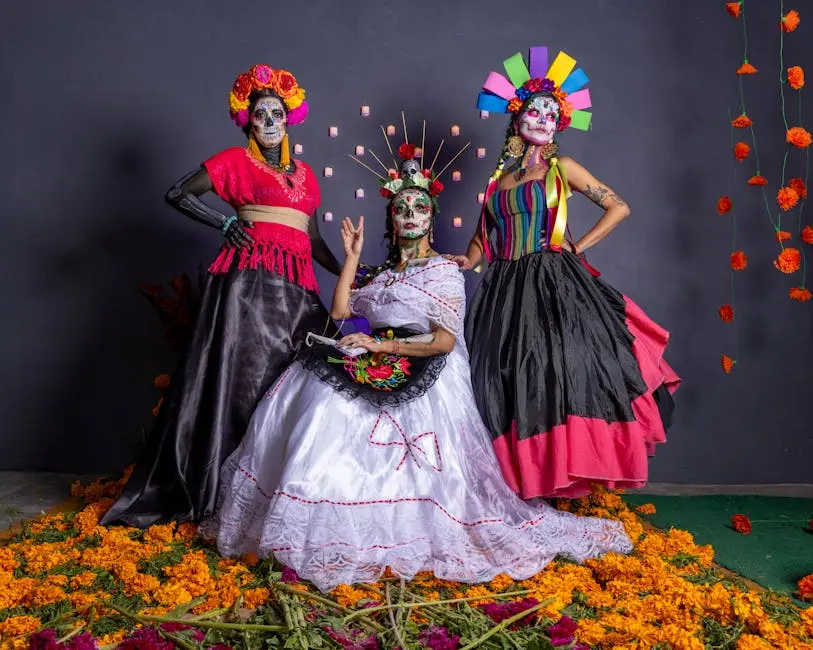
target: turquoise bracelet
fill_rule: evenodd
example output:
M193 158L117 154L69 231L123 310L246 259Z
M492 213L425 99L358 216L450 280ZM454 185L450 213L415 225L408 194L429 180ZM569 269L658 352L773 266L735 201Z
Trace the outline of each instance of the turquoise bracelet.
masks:
M237 217L234 215L228 217L221 228L221 232L225 235L228 229L233 222L237 221Z

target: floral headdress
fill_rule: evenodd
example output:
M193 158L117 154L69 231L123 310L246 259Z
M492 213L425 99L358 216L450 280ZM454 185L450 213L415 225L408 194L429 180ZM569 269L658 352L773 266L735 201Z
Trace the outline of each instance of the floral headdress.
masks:
M529 48L529 65L526 65L521 54L517 53L502 62L508 78L496 72L490 72L478 96L477 109L493 112L518 114L531 96L537 93L546 93L556 100L560 108L560 116L557 127L560 132L570 127L585 131L589 128L592 115L587 109L591 107L590 93L586 86L589 80L581 68L575 69L576 60L563 52L558 53L552 64L548 65L548 47L538 46ZM544 178L546 198L547 222L547 244L553 251L561 251L567 226L567 199L571 194L565 171L559 164L558 158L554 155L548 159L549 166ZM480 220L480 233L486 257L489 261L494 257L489 243L486 207L488 200L494 193L505 166L505 156L499 162L487 185Z
M391 200L401 191L413 188L425 191L431 199L434 211L438 211L438 198L444 187L439 178L447 170L454 160L466 150L470 143L465 144L447 163L439 172L434 173L434 166L444 142L442 140L431 163L427 168L423 168L426 121L422 123L422 136L420 148L409 142L404 114L402 111L402 121L404 125L404 141L397 149L398 156L401 160L400 164L396 162L394 153L386 131L381 127L388 149L393 161L394 168L387 167L373 151L369 150L371 154L385 172L385 177L354 156L349 157L379 178L380 195Z
M529 48L529 66L526 65L521 54L517 53L502 63L509 78L495 72L490 72L479 94L477 104L478 109L498 113L519 113L527 99L537 93L547 93L556 100L560 107L559 132L570 127L586 131L589 127L592 113L585 110L591 107L590 91L585 88L589 80L581 68L575 69L576 60L562 52L558 53L552 64L548 67L548 48L543 46Z
M299 86L294 75L285 70L272 68L264 64L259 64L251 67L248 71L238 75L233 84L229 97L229 108L232 121L241 128L245 127L249 121L249 98L252 92L262 90L270 90L276 93L283 101L287 110L287 121L289 125L295 125L301 123L306 119L308 112L305 89Z

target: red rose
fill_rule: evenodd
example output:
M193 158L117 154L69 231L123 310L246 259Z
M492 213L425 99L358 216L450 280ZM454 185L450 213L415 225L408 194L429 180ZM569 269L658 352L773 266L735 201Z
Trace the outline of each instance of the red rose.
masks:
M431 174L432 174L431 170L425 169L421 172L424 178L431 178Z
M560 131L564 131L570 126L571 122L571 117L566 115L561 115L559 121L556 128Z
M410 375L410 369L411 365L407 357L400 357L397 364L399 369L406 375Z
M389 178L394 179L398 179L400 178L400 174L395 170L389 169L388 174Z
M540 92L542 88L542 81L539 77L534 79L531 79L524 84L524 88L525 88L532 93Z
M731 210L732 206L732 202L730 198L726 196L723 196L718 199L717 204L717 210L720 215L726 214Z
M404 143L398 147L398 152L399 156L404 160L410 160L414 159L416 151L415 145Z
M742 534L749 535L752 531L752 525L750 519L746 515L742 514L734 514L731 520L733 528L738 532Z
M296 94L298 87L297 80L290 72L279 69L276 84L276 91L283 100L291 97Z
M442 183L436 179L429 185L429 194L432 196L437 196L443 191L444 187Z
M377 380L386 380L392 377L393 373L392 367L388 365L382 365L374 367L372 366L368 367L367 372L370 378Z
M380 193L382 197L387 198L391 198L395 195L394 194L393 192L386 188L382 187L381 189L380 187Z
M253 88L252 78L247 74L243 73L238 76L233 84L232 91L240 102L247 100Z

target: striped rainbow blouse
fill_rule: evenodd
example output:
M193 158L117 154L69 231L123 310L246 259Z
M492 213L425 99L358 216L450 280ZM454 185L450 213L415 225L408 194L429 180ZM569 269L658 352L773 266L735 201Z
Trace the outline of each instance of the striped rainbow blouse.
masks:
M498 190L489 197L487 205L487 216L489 229L493 228L496 234L495 256L500 259L516 260L527 254L542 250L547 247L546 228L547 215L544 182L532 180L506 190Z

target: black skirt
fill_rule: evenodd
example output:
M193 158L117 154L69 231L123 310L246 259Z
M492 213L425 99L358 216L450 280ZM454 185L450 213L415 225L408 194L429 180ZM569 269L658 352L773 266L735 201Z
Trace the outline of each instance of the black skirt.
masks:
M669 334L650 319L633 302L587 270L578 257L568 252L540 251L514 261L500 260L491 265L472 301L466 321L466 340L471 355L472 379L477 406L492 436L505 479L523 498L582 495L589 493L593 482L610 488L641 487L647 480L647 458L665 438L665 431L671 422L673 403L671 395L681 381L663 358Z
M338 331L317 294L261 267L256 270L229 270L227 274L208 275L190 343L155 422L144 451L118 500L102 520L103 524L121 523L141 528L170 521L199 520L214 514L222 464L238 446L260 399L293 360L309 331L334 337Z

